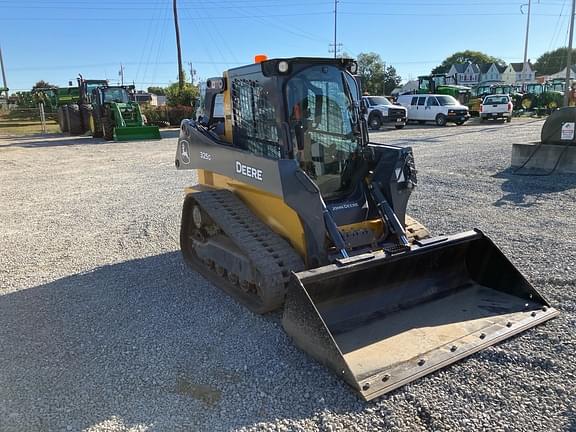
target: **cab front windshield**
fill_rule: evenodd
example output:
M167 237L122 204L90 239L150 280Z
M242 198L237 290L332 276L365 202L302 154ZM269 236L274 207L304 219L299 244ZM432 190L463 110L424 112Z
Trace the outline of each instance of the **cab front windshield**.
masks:
M459 104L457 100L453 97L448 95L440 95L442 96L437 96L438 103L442 106L452 106L457 105Z
M369 96L368 99L370 106L387 105L392 105L392 104L386 97L380 96Z
M334 66L320 65L310 67L296 74L287 81L286 93L290 130L295 149L295 155L301 167L316 183L325 198L336 198L347 190L349 185L348 168L358 144L357 124L359 120L358 102L359 96L355 80L346 72Z
M129 97L128 93L125 89L121 88L107 88L103 90L103 102L106 103L116 102L119 103L125 103L129 102Z
M446 77L442 75L443 76L433 76L432 78L436 86L446 85Z

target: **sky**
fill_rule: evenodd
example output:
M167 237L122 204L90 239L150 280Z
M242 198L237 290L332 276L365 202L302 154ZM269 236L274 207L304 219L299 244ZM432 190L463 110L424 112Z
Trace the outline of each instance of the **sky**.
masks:
M135 83L139 90L155 85L165 86L177 80L177 58L171 0L0 0L0 45L3 52L8 86L12 91L29 90L35 82L41 79L63 87L80 73L86 78L107 78L113 83L118 82L120 65L124 67L125 83ZM337 42L342 50L353 57L362 52L377 52L388 65L394 66L404 81L426 73L454 52L467 49L481 51L509 62L523 62L526 25L527 0L337 0ZM221 75L223 70L252 62L255 54L266 54L269 58L301 56L332 57L329 49L334 40L334 0L177 0L184 70L196 69L196 80ZM532 0L528 57L533 60L547 51L567 45L571 2L567 0Z

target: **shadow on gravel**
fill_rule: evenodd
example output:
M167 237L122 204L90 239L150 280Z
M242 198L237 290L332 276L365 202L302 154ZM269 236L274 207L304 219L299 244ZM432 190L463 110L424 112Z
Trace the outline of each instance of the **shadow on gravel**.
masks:
M58 134L51 134L53 135L18 137L12 137L4 139L10 143L6 144L0 143L0 148L5 147L37 148L69 146L76 145L96 145L114 143L112 140L110 142L100 138L93 138L90 136L85 136L71 137Z
M0 137L0 149L4 147L38 148L67 146L78 145L91 145L114 144L131 144L138 141L115 142L117 141L107 141L102 138L93 138L89 135L83 136L72 137L59 134L50 134L46 135L19 136L15 137ZM177 138L179 135L179 129L168 129L166 130L161 130L161 139Z
M0 296L0 430L82 430L119 417L127 429L132 425L155 425L160 430L212 430L209 425L244 426L275 419L308 416L325 407L338 411L364 409L350 391L323 368L310 361L291 344L278 322L278 314L266 317L255 316L239 306L185 267L178 251L97 268L93 271L69 276L44 285Z
M537 176L515 175L512 168L508 168L492 176L497 179L505 179L501 186L504 195L496 201L493 205L497 207L512 204L521 207L530 207L536 204L541 196L547 194L560 192L572 189L576 189L576 175L570 174L554 174L547 176Z
M179 136L180 129L178 128L174 128L176 129L170 129L160 130L161 136L163 139L172 138L178 138Z

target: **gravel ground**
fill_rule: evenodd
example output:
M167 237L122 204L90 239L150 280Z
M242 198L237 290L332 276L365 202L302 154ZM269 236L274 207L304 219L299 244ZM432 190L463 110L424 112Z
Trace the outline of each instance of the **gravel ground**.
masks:
M3 138L0 147L0 431L244 431L261 430L284 431L446 431L450 430L531 431L576 430L576 369L574 365L576 312L575 287L576 176L517 177L509 169L511 143L537 141L542 121L516 120L509 125L471 125L441 128L416 126L372 134L372 140L413 146L419 172L419 186L410 203L410 213L425 223L434 234L453 233L476 227L483 229L561 313L560 317L393 392L371 403L362 402L340 381L293 346L281 328L279 313L263 317L247 312L184 265L178 251L177 239L183 188L195 181L192 173L173 169L176 131L168 131L162 142L107 143L87 138Z

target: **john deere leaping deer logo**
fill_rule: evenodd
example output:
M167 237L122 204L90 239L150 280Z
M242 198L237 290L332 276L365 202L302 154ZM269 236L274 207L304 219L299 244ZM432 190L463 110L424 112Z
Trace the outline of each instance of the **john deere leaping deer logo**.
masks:
M181 140L180 143L180 155L181 161L185 164L189 164L190 162L189 147L189 142L186 140Z

